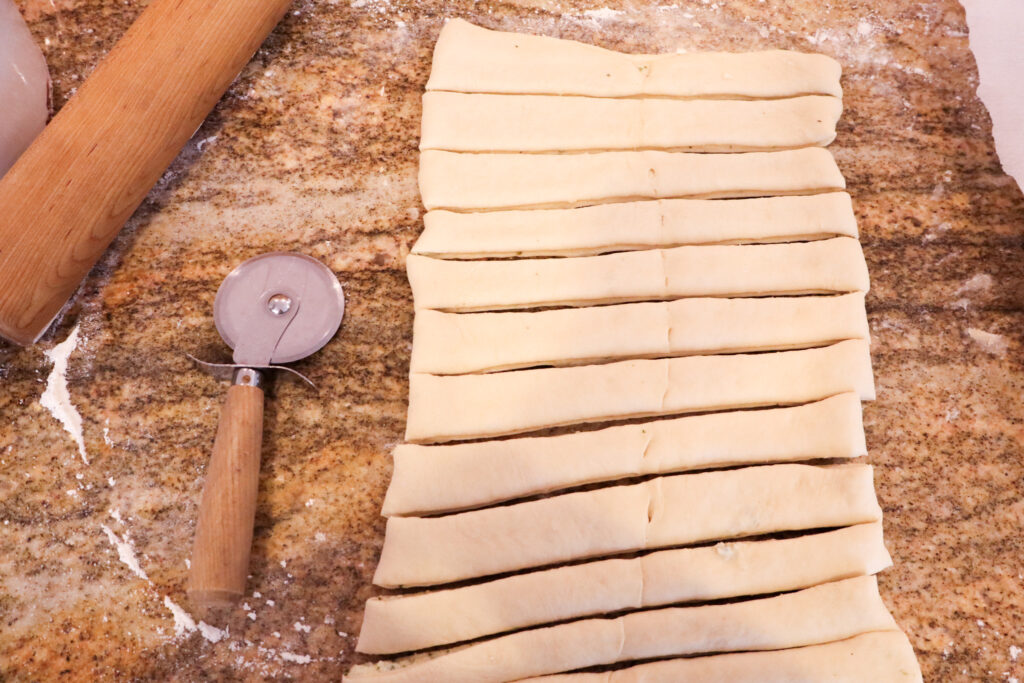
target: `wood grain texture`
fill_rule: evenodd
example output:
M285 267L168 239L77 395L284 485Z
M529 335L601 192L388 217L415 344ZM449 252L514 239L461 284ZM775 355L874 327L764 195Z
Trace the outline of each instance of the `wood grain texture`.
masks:
M232 603L244 594L249 565L255 515L262 441L264 393L261 388L233 384L228 390L206 475L192 553L188 593L193 604L202 607Z
M71 99L0 182L0 335L23 345L37 340L127 220L289 6L291 0L154 0Z

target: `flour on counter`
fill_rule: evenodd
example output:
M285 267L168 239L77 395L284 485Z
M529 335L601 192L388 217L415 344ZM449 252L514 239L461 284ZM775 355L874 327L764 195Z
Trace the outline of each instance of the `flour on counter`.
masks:
M128 539L127 533L123 539L119 537L105 524L100 524L101 527L110 542L117 550L120 561L128 567L135 575L144 580L149 581L147 574L141 567L135 553L134 548Z
M998 356L1004 356L1008 347L1008 341L1004 336L975 328L968 328L967 333L984 351L990 354Z
M288 652L281 652L279 656L282 660L294 663L305 664L311 663L312 659L309 655L298 655Z
M991 289L994 284L994 280L992 276L986 273L980 273L973 276L954 292L954 296L960 295L966 293L981 292L985 292Z
M170 599L169 596L164 596L164 604L172 614L174 621L175 636L180 636L197 631L197 626L193 618L182 608Z
M230 635L228 628L219 629L202 621L197 623L191 615L167 596L164 596L163 604L172 614L174 621L174 629L176 637L187 635L198 631L209 642L216 643Z
M163 605L171 612L174 622L174 629L175 637L179 637L197 632L209 642L216 643L228 637L230 633L228 629L220 629L202 621L196 622L190 614L167 596L163 598ZM120 537L104 523L100 525L110 542L118 551L119 560L124 564L137 576L153 586L153 583L140 565L133 546L127 533ZM110 515L123 525L123 520L118 510L112 510Z
M584 11L582 14L586 19L596 22L601 22L611 20L615 20L621 18L626 12L606 7L605 8L593 9Z
M219 629L202 621L198 622L198 630L203 637L210 642L215 643L229 636L230 634L228 629Z
M66 376L69 358L77 346L80 327L76 326L65 340L50 350L43 353L53 363L53 367L47 379L47 386L39 401L63 426L72 438L84 463L89 464L84 442L81 416L71 401Z

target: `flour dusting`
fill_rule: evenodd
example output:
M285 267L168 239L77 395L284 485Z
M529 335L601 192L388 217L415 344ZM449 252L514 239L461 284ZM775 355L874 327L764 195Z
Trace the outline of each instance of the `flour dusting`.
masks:
M71 401L66 376L69 358L77 346L80 327L76 326L65 340L52 349L43 353L53 363L53 367L47 379L47 386L40 399L40 404L45 408L59 421L72 438L84 463L89 464L84 442L81 416Z
M994 280L992 276L986 273L978 273L965 282L961 287L954 292L954 296L966 293L983 292L990 290L994 284Z
M193 618L182 608L169 598L169 596L165 596L163 603L172 614L174 621L175 636L181 636L187 633L191 633L197 630L197 625Z
M1008 341L1004 336L975 328L968 328L967 333L984 351L992 355L1001 356L1005 356L1008 346Z
M150 581L147 575L140 565L136 556L135 551L126 534L123 539L116 534L105 524L100 524L101 527L111 544L117 549L119 560L129 568L136 575L143 580Z
M281 652L279 656L282 660L294 663L305 664L311 663L312 659L309 655L298 655L288 652Z
M174 633L176 638L197 632L209 642L216 643L230 636L228 629L220 629L202 621L196 622L190 614L167 596L163 598L163 605L170 611L174 621ZM129 568L135 575L153 585L148 576L141 566L127 532L121 537L106 525L101 523L102 529L110 542L118 551L119 560ZM117 510L112 510L110 515L123 525L123 520Z
M229 632L227 628L223 629L219 629L202 621L200 621L197 626L200 633L204 638L210 642L215 643L229 636Z
M586 19L596 22L600 22L618 19L626 13L623 11L606 7L597 9L587 10L582 13Z

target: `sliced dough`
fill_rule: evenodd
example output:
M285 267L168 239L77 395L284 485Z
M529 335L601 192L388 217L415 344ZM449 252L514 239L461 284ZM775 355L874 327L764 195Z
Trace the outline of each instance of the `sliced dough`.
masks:
M880 520L882 514L875 497L870 465L854 464L829 467L785 464L657 478L639 484L604 488L511 505L432 518L392 517L388 519L385 540L373 583L386 587L433 585L521 569L619 553L783 531L841 526Z
M438 374L458 374L504 370L543 365L579 365L607 359L646 358L808 348L850 339L867 339L869 335L863 292L837 296L820 296L738 299L690 298L673 301L548 310L544 311L459 314L420 309L415 316L411 371Z
M757 296L868 291L869 283L868 270L859 242L846 236L804 243L714 246L685 246L662 250L637 251L586 257L484 261L452 261L414 255L407 256L407 274L414 293L414 307L463 312L558 306L576 306L706 296Z
M846 184L831 154L826 149L812 147L788 151L711 154L653 151L622 151L570 154L479 154L426 150L420 153L419 184L423 205L428 209L478 210L528 208L560 208L618 201L680 197L709 198L749 197L780 194L803 194L844 189Z
M881 600L874 577L857 577L770 598L728 604L641 611L610 619L591 619L515 633L461 648L388 671L373 665L356 666L349 673L348 680L371 679L396 683L410 681L433 681L485 683L513 680L617 662L712 652L783 649L840 640L867 632L893 630L897 627Z
M571 209L522 210L463 213L443 210L428 211L424 218L425 229L412 249L412 253L448 258L508 257L513 256L579 256L691 244L765 243L822 239L835 236L858 237L858 232L849 194L843 191L820 194L728 200L672 199L607 204Z
M474 585L447 590L371 599L367 603L357 651L384 654L410 651L469 640L513 630L592 615L686 602L705 601L794 590L842 579L879 572L892 564L884 545L881 524L876 522L791 539L728 543L699 548L659 551L638 558L607 560L518 575Z
M459 19L446 22L435 46L431 74L425 89L471 92L583 95L610 97L645 95L680 97L734 97L767 98L812 94L841 95L839 63L827 56L779 50L741 53L703 52L656 55L631 55L573 41L548 37L487 30Z
M551 152L658 149L680 151L719 152L762 151L828 145L836 135L835 127L842 110L842 100L829 96L810 96L772 100L715 100L615 99L587 97L557 97L530 95L465 94L450 92L428 92L424 94L420 150L433 149L466 152Z
M437 442L521 433L570 424L749 407L787 405L814 401L851 390L865 400L874 400L874 390L868 342L850 339L827 347L770 353L623 361L599 365L521 370L492 374L445 376L411 373L406 438L409 442Z
M672 659L642 664L620 670L595 673L561 674L521 680L539 683L792 683L802 681L828 681L832 683L915 683L923 680L913 648L905 635L899 631L888 630L867 633L837 642L782 650L730 654L701 657Z
M851 458L866 455L860 399L855 393L844 393L807 405L786 408L718 413L640 423L550 437L521 438L448 445L401 444L394 449L394 472L382 507L384 516L410 515L456 511L587 484L638 476L744 464L799 461L820 458Z

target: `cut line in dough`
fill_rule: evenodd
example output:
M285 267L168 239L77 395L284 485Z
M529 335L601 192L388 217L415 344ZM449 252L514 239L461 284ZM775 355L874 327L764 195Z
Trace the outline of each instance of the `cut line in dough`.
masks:
M655 478L638 484L608 487L538 500L432 518L396 517L388 518L385 540L373 583L385 587L429 586L512 571L629 552L785 531L843 526L881 520L881 511L875 497L871 467L860 463L825 467L793 464L783 464Z
M920 683L923 679L913 648L905 635L898 630L869 632L837 642L781 650L739 653L663 660L607 672L559 674L520 680L535 683L793 683L797 681L827 681L834 683Z
M884 545L881 523L876 522L788 539L724 543L706 547L658 551L637 558L605 560L516 575L460 588L371 599L367 601L357 650L364 653L391 654L450 644L519 629L600 614L683 603L790 591L856 576L874 574L892 565Z
M726 604L641 611L610 619L590 619L510 634L410 662L390 662L352 667L348 680L375 680L390 683L441 681L448 683L495 683L626 661L715 652L776 650L843 640L864 633L897 629L896 624L881 601L874 576L848 579L773 597Z
M831 154L823 148L811 147L786 151L713 154L653 151L622 151L564 154L456 153L429 149L420 153L419 182L422 201L426 209L478 210L534 208L560 208L632 200L682 197L701 198L759 197L769 195L806 194L845 189L845 181Z
M449 313L421 308L415 315L411 369L412 373L461 374L547 366L581 365L608 360L800 349L830 344L847 339L868 339L869 333L863 293L855 292L847 295L761 298L688 298L673 301L556 309L532 312Z
M435 47L427 90L618 97L638 96L768 98L813 94L841 96L839 63L824 55L777 50L745 53L703 52L655 55L627 54L573 41L549 37L488 30L460 19L451 19L444 25Z
M659 149L669 151L722 152L764 151L828 145L836 135L836 123L842 111L842 100L829 96L810 96L770 100L712 100L618 99L560 96L473 94L437 91L424 93L420 148L462 152L523 152L527 153Z
M807 403L852 390L864 400L874 400L874 390L868 342L861 340L848 340L826 347L780 352L622 361L598 365L530 369L478 375L441 376L411 373L406 438L410 442L440 442L522 433L564 425L686 413Z
M751 245L690 246L583 257L486 261L464 261L444 260L410 254L406 259L407 273L413 291L415 308L467 312L561 306L578 306L711 296L738 297L864 292L870 287L867 266L858 240L846 237L810 242Z
M457 511L594 483L647 475L738 465L801 461L822 458L853 458L866 455L860 399L855 393L844 393L810 404L786 408L725 412L640 423L550 437L532 437L443 445L401 444L394 449L394 472L384 500L382 514L389 517Z
M412 249L412 253L445 258L465 259L491 257L546 256L586 256L609 252L671 247L684 245L762 243L815 240L838 236L858 237L858 231L849 195L844 192L728 200L670 199L604 204L581 208L476 212L464 213L440 210L425 213L423 231Z

